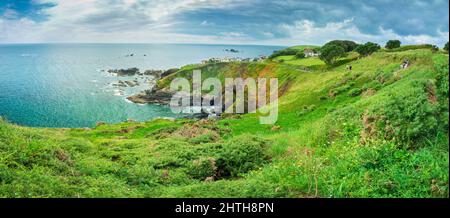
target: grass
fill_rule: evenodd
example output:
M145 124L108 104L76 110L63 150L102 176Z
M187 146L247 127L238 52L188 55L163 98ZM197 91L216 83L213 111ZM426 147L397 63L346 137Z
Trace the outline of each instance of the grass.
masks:
M280 81L279 119L274 126L259 125L257 114L233 116L218 121L181 119L177 120L160 119L146 122L131 122L101 125L90 129L53 129L21 127L0 120L0 197L376 197L449 197L448 91L448 55L433 52L426 48L393 52L378 52L368 57L359 59L352 54L334 66L324 66L317 58L297 59L282 56L285 62L269 61L262 63L240 63L193 65L182 68L176 75L188 77L193 69L202 68L203 78L210 76L222 78L233 76L256 77L278 77ZM411 67L400 71L399 66L405 58L411 60ZM169 85L170 77L157 84L162 87ZM345 64L353 65L353 71L346 70Z
M276 61L284 61L284 63L291 65L297 66L312 67L318 67L323 66L326 64L317 57L301 58L303 59L296 58L295 55L291 55L289 56L280 56L274 59Z

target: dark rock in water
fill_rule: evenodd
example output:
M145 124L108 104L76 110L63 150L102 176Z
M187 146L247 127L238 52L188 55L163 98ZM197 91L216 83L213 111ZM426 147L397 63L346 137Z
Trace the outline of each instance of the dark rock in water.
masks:
M137 74L139 74L139 72L140 72L138 68L130 68L128 69L111 69L107 71L110 73L114 73L118 75L116 76L133 76Z
M139 85L138 81L125 81L124 83L130 87L134 87Z
M126 87L127 86L125 82L121 80L120 80L116 83L111 84L114 86L122 87Z
M147 70L142 74L147 75L151 75L156 77L160 77L160 75L164 72L161 70Z
M234 49L225 49L226 52L236 53L240 52L238 50Z

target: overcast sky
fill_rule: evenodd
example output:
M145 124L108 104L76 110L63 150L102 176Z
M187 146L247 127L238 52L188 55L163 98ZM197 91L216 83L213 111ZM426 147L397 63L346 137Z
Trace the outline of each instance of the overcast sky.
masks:
M449 0L372 0L368 1L354 0L259 0L0 0L0 43L74 42L118 42L185 43L246 44L264 44L279 45L312 44L319 45L333 39L350 39L359 42L373 41L384 44L387 39L399 39L405 44L428 43L442 45L449 39Z

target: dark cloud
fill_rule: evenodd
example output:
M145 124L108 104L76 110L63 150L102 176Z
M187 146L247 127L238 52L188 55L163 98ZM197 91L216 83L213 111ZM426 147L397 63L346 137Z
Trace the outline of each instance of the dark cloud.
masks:
M251 4L229 9L217 9L211 8L202 10L194 11L178 15L180 19L188 21L189 27L179 29L186 32L202 31L201 27L195 27L204 20L217 24L214 29L209 28L208 31L215 30L238 30L250 32L254 32L259 29L260 32L271 31L277 31L277 27L280 23L287 24L293 24L299 20L309 20L314 22L319 26L323 26L330 22L338 22L348 19L352 19L355 24L362 33L373 34L380 34L380 28L393 30L396 33L403 36L424 34L435 36L438 34L438 30L446 32L449 28L448 20L449 16L448 12L449 4L448 0L376 0L370 1L350 0L346 1L340 0L307 0L299 1L289 0L277 1L253 0ZM283 33L273 33L276 35L283 35Z
M13 23L19 30L24 24L19 19L28 18L27 25L32 25L42 33L39 37L46 38L48 30L72 36L76 42L78 34L83 34L83 40L100 41L95 38L106 33L109 38L119 41L126 41L125 37L138 33L143 36L154 34L166 41L163 34L176 35L191 40L207 38L222 43L230 39L243 42L294 43L301 39L315 43L321 43L334 35L362 41L369 40L383 41L387 38L401 38L412 43L428 41L441 44L448 40L449 18L449 0L373 0L369 1L355 0L193 0L100 0L75 2L71 0L0 0L0 29L5 29ZM310 32L301 29L310 28ZM10 35L14 35L10 27ZM60 34L50 34L56 37Z

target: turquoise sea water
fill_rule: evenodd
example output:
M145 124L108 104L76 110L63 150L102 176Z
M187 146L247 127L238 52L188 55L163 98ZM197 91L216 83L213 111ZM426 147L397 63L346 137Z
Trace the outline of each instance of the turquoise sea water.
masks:
M160 117L175 117L168 107L157 105L138 105L126 101L127 96L146 88L147 83L142 83L139 87L127 88L122 91L110 84L121 80L131 80L135 78L119 78L111 75L103 70L136 67L142 70L149 69L167 69L199 62L204 59L212 57L231 57L252 58L261 55L268 55L281 47L269 46L201 45L162 44L25 44L23 45L0 45L0 116L5 118L9 121L21 125L43 127L90 127L99 121L114 123L132 119L142 121ZM231 53L223 50L232 48L239 50L239 53ZM133 53L134 57L126 56Z

